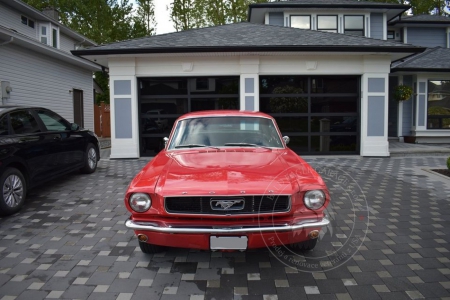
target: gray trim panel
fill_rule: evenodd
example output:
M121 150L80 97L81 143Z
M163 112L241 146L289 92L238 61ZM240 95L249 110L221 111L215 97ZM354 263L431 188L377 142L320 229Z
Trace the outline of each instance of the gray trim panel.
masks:
M368 127L368 136L384 136L384 129L385 111L384 113L385 107L385 96L368 96L368 119L367 123Z
M114 100L115 108L114 106L115 124L115 138L132 138L132 121L131 102L131 98L115 98Z

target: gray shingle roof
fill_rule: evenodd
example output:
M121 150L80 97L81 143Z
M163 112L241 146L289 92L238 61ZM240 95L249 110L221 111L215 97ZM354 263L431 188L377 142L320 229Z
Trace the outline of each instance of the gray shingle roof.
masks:
M396 19L389 23L391 24L404 23L430 23L441 24L450 23L450 19L449 17L434 15L423 14L425 15L406 16L402 16L401 19Z
M371 52L375 51L384 52L422 52L424 48L401 43L368 38L364 37L285 27L242 22L226 25L196 29L129 40L93 47L87 49L72 51L74 55L142 53L170 53L193 52L220 52L243 51L335 51L351 52L360 51Z
M424 52L396 62L392 64L392 68L391 68L393 72L400 71L425 71L450 72L450 48L445 48L437 47L435 48L429 48Z
M373 6L386 7L400 7L398 6L410 7L407 5L397 4L393 3L373 2L369 1L347 0L290 0L288 1L272 2L252 4L249 6L257 6L261 7L265 6L269 7L276 6L300 6L305 5L310 6L314 5L315 7L328 6L333 5L331 6L335 6L344 7L349 6L356 7L354 6L363 7Z

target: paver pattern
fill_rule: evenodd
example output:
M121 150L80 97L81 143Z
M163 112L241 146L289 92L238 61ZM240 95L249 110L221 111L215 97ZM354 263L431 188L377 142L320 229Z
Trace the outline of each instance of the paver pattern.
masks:
M0 219L0 299L254 299L422 299L450 299L450 180L422 170L445 167L445 156L428 157L363 158L356 157L305 157L307 161L319 170L332 170L325 177L332 194L333 203L330 209L332 225L319 242L315 250L303 256L304 262L327 253L332 257L330 249L342 247L354 232L364 232L361 245L344 264L328 270L323 258L319 259L321 272L310 272L284 264L271 249L262 249L243 252L213 252L182 249L170 249L163 253L148 255L141 253L133 233L123 225L128 216L123 204L123 197L130 180L149 160L101 160L97 172L90 175L72 174L31 191L24 209L18 214ZM360 208L345 195L348 186L358 187L362 192L364 200ZM332 179L336 172L352 178L352 182L340 182Z

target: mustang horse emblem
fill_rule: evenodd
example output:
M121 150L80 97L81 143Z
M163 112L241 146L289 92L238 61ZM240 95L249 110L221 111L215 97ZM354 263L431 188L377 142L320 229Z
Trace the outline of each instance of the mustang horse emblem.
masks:
M222 208L220 209L226 210L230 209L234 205L238 203L242 203L244 201L242 200L220 200L222 201L217 201L215 204L216 207L219 206Z

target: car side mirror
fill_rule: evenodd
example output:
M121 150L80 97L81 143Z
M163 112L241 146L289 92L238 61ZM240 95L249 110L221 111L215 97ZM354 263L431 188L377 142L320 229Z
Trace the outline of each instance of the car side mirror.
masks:
M166 148L168 143L169 139L168 137L164 137L163 139L164 141L164 148Z
M287 136L283 136L283 139L286 145L290 142L290 138Z
M71 131L77 131L81 128L80 127L79 125L75 123L71 123L71 129L70 127Z

